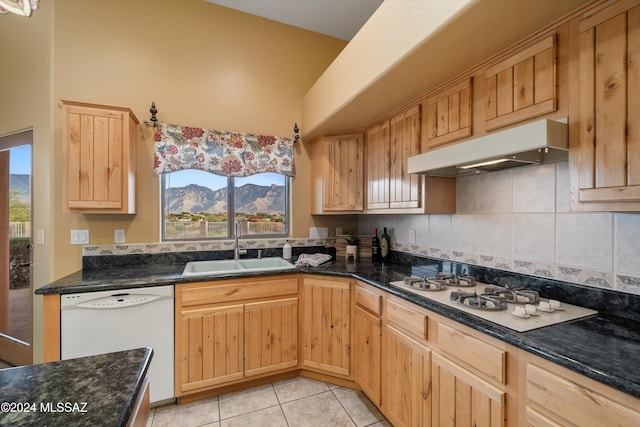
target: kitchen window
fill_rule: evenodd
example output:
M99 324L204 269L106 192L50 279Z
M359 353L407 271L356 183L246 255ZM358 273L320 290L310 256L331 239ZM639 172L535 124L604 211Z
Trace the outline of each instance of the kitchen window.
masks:
M262 173L244 177L227 177L200 170L182 170L162 175L161 193L162 221L162 241L229 239L233 237L233 221L239 218L243 237L284 237L288 235L289 216L290 178L276 173Z

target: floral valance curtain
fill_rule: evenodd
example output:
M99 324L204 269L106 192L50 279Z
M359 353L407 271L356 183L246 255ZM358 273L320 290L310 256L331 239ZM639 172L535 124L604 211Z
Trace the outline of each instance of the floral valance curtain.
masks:
M293 151L294 138L221 131L158 123L155 135L155 152L154 169L157 175L185 169L198 169L225 176L248 176L260 173L271 172L293 177L295 173L295 167Z

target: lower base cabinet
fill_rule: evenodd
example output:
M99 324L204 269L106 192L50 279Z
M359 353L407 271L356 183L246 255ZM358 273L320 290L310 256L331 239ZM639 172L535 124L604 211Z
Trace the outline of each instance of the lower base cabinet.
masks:
M243 361L243 304L216 306L181 310L179 323L176 321L176 328L180 333L176 342L177 350L176 361L177 365L176 392L178 396L191 392L198 391L220 384L242 379L244 370Z
M307 277L303 278L301 319L303 330L302 368L343 377L351 377L351 369L351 280L320 276L311 278Z
M237 386L250 379L261 381L271 376L300 369L359 386L394 426L453 426L498 427L515 425L540 426L640 426L640 400L522 350L515 349L479 332L367 284L337 277L301 275L250 279L244 282L233 280L183 284L176 287L176 396L185 397L229 385Z
M245 355L245 377L259 375L284 369L298 367L298 297L270 301L250 303L244 305Z
M193 283L176 286L176 396L182 396L212 389L219 386L242 381L249 378L298 368L298 278L289 277L256 279L244 282L228 281Z
M435 352L432 357L433 407L433 425L442 427L451 426L501 427L506 425L505 412L506 393L478 377L471 372Z
M384 334L385 338L383 376L383 386L384 392L383 403L384 413L394 426L431 426L432 391L431 382L431 351L425 346L414 340L390 325L386 325Z
M640 426L640 409L639 400L623 394L581 377L560 367L551 367L544 361L532 359L520 366L526 373L526 390L520 392L526 395L526 403L525 416L527 425L534 426L575 426L588 427L611 426Z
M372 402L379 407L381 404L381 347L382 341L381 322L380 318L374 315L358 306L354 307L354 338L353 342L354 354L354 377L356 382L362 387L363 391Z

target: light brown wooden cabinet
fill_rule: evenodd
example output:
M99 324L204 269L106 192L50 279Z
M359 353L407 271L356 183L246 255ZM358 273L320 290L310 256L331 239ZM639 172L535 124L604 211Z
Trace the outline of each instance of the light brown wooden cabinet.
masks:
M303 338L302 368L343 377L351 377L351 280L320 276L303 278L301 299Z
M612 389L573 372L527 353L522 352L520 368L526 380L521 391L524 420L522 422L532 426L579 426L584 427L615 426L640 426L640 400Z
M367 131L367 144L366 148L367 156L367 210L385 209L389 209L390 197L390 152L389 121L385 121L370 127Z
M63 188L64 208L65 212L108 214L135 214L136 145L138 129L138 120L129 108L114 107L63 101Z
M384 392L382 405L384 414L394 425L403 426L430 426L432 410L431 355L431 348L427 345L428 329L428 318L423 310L416 308L411 304L387 296L385 303L385 321L383 327L383 388Z
M176 285L176 320L175 324L176 346L175 374L176 396L181 396L210 389L225 384L242 381L247 378L298 368L298 277L272 277L245 281L229 280Z
M407 158L421 153L421 106L418 104L384 121L369 128L367 132L367 213L455 213L455 195L456 187L454 178L428 177L408 173Z
M454 425L498 427L507 425L506 420L506 392L502 389L496 387L456 363L437 353L433 353L432 375L433 389L433 425L442 426Z
M363 391L376 406L381 407L381 357L382 347L381 308L382 296L376 289L358 281L355 286L354 295L355 304L354 311L354 335L353 339L354 357L354 380L362 387Z
M244 370L243 361L244 356L243 351L244 334L243 329L243 319L244 309L243 304L233 304L210 307L194 308L182 307L176 322L176 395L181 396L190 392L199 391L218 385L242 379Z
M313 160L311 173L312 181L311 214L335 214L362 213L364 209L364 135L360 133L352 133L350 134L327 136L313 142L311 154Z
M468 332L458 327L456 323L415 305L386 294L383 328L383 393L382 409L385 415L394 425L411 426L445 426L452 425L503 426L510 425L508 419L516 421L516 369L507 370L508 351L504 347L496 346L481 334ZM516 356L511 356L512 363Z
M506 59L488 68L485 73L486 84L485 103L485 130L492 130L528 119L555 111L557 106L556 91L556 37L554 33L532 45L523 49Z
M422 148L423 152L445 145L463 138L471 136L472 132L473 106L472 78L467 78L437 93L428 96L425 102L424 121L424 131Z
M245 352L245 377L259 375L298 366L298 296L289 298L249 303L244 305Z
M570 156L572 209L594 211L640 211L640 66L640 6L637 1L618 1L605 8L598 7L572 22L571 29L571 54L570 115L573 119L573 124L570 128Z

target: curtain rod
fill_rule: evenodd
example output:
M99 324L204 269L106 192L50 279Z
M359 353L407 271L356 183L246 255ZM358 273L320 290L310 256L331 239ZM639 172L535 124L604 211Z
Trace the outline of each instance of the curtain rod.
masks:
M158 111L156 107L155 102L152 102L149 111L151 115L150 119L143 122L147 127L157 127L157 121L158 123L157 115ZM299 128L296 121L294 124L293 130L294 134L294 143L300 141Z

